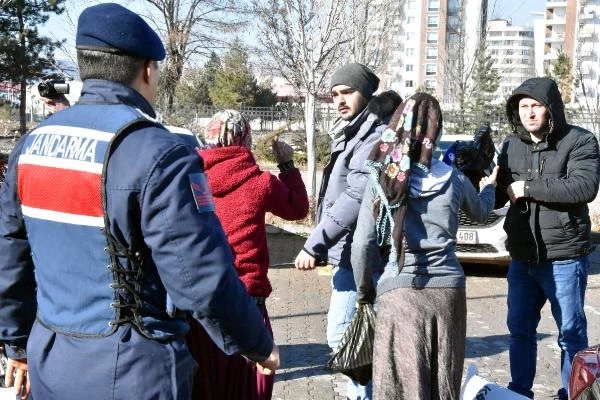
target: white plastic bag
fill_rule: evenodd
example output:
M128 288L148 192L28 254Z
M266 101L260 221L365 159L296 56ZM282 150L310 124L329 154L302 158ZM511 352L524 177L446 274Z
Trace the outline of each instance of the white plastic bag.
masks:
M488 381L482 377L477 375L477 369L475 365L470 364L467 370L466 378L461 391L460 400L521 400L523 399L528 400L528 398L496 384Z

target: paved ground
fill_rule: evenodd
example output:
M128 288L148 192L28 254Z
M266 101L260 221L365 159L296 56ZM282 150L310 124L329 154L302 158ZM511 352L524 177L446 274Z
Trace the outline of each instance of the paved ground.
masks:
M277 375L273 399L278 400L331 399L345 399L345 378L338 374L332 375L322 369L329 356L329 349L326 344L325 329L329 295L329 277L324 269L304 273L282 265L269 271L274 290L268 302L275 338L281 349L283 367ZM475 364L483 377L504 386L509 382L508 351L507 343L508 335L505 323L507 284L502 269L488 270L484 273L470 267L467 282L468 312L467 343L465 369L470 364ZM538 358L538 371L534 387L537 399L553 399L560 382L558 370L561 357L556 342L556 330L548 305L543 310L539 331ZM588 319L590 344L600 343L600 286L600 248L591 255L592 264L586 299L586 310ZM272 264L292 261L304 242L302 237L286 234L270 234Z

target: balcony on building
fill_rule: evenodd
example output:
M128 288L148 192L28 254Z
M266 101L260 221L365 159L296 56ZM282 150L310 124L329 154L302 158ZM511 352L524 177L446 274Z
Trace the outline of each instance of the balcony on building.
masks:
M593 10L586 10L580 14L580 19L582 20L589 21L594 20L595 16L595 14Z
M591 29L587 29L583 28L579 33L579 39L593 39L597 38L597 34Z
M580 57L586 59L586 61L589 59L595 60L597 56L597 55L596 51L592 50L584 50L579 53Z
M549 34L547 33L545 37L545 42L548 43L560 43L564 42L565 36L565 34L563 33L553 33Z
M557 49L549 49L551 50L546 50L544 53L543 59L546 60L552 61L557 59L559 53Z
M567 7L568 1L561 1L547 0L546 3L546 8L548 9L552 8Z
M565 17L553 16L550 18L545 19L545 25L565 25L566 23L566 19Z

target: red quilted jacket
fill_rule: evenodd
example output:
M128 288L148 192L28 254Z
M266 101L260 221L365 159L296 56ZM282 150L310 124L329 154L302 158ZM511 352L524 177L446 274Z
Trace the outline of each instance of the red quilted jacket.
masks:
M235 265L239 276L251 296L268 297L272 288L267 276L269 261L265 223L265 213L270 212L289 221L303 218L307 215L309 207L306 190L299 171L295 168L279 174L279 179L270 173L260 170L252 154L248 148L240 146L231 146L201 150L210 188L215 202L216 212L223 226L235 258Z

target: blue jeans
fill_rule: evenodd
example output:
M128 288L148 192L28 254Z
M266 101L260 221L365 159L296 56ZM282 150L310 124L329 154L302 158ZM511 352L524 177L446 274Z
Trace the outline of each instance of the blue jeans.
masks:
M509 389L533 399L532 387L536 371L537 341L537 329L541 316L541 310L547 299L550 303L551 310L558 329L558 337L557 342L561 350L561 375L563 387L559 392L560 399L567 399L566 395L573 357L578 351L588 347L587 322L584 310L584 300L589 266L588 257L584 256L576 259L530 264L512 260L508 272L508 310L507 323L510 334L509 345L509 356L512 381L508 384Z
M356 288L352 268L334 267L332 274L332 291L328 315L327 332L328 344L335 352L346 329L351 321L356 309ZM372 398L372 386L371 382L364 386L356 382L349 379L347 387L347 397L352 400L368 400Z

